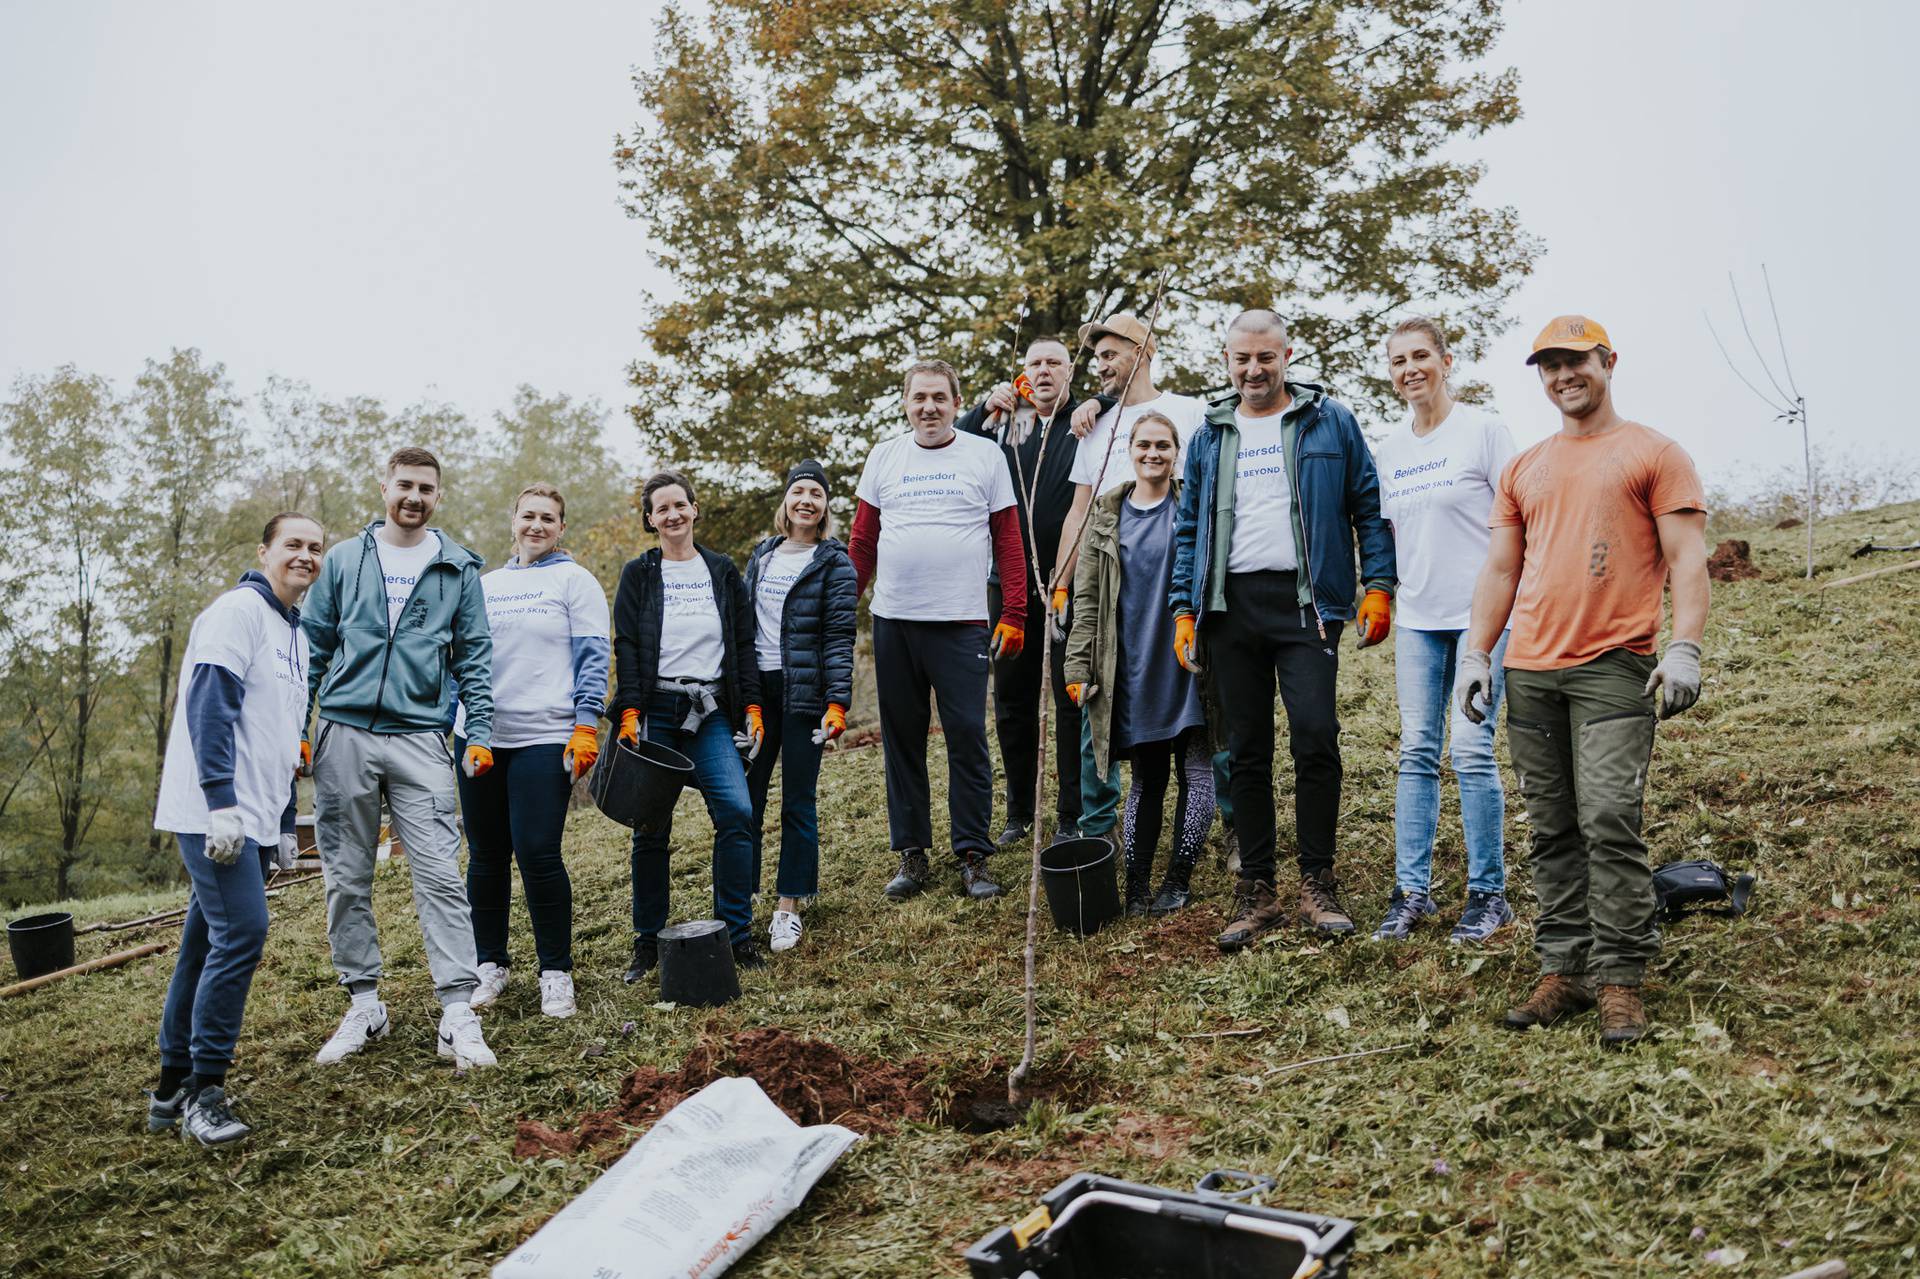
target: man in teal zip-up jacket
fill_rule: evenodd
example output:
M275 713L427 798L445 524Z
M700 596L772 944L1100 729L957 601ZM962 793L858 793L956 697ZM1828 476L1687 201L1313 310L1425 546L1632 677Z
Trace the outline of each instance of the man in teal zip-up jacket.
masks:
M338 1062L387 1032L391 1022L376 989L383 967L371 897L383 793L412 878L415 906L440 1004L439 1052L463 1068L495 1064L469 1002L478 980L471 914L459 864L455 777L447 739L449 679L457 683L466 713L466 773L474 777L491 767L492 647L478 556L427 525L442 495L438 461L424 449L404 448L392 455L382 487L387 516L329 551L308 594L301 624L310 644L309 695L319 714L313 753L316 831L327 888L328 933L333 962L352 1000L341 1026L315 1057L322 1065Z
M1340 634L1352 621L1365 648L1386 638L1396 577L1391 526L1384 520L1370 451L1351 411L1312 384L1287 382L1288 341L1284 321L1271 311L1243 311L1229 327L1226 359L1235 394L1216 402L1188 447L1174 530L1174 562L1169 604L1176 620L1176 657L1191 669L1210 667L1228 745L1234 822L1242 859L1233 921L1219 939L1222 950L1238 950L1291 914L1275 890L1274 749L1273 710L1276 687L1286 710L1295 774L1295 813L1301 883L1297 910L1303 922L1325 934L1353 932L1334 874L1334 846L1342 780L1335 695Z

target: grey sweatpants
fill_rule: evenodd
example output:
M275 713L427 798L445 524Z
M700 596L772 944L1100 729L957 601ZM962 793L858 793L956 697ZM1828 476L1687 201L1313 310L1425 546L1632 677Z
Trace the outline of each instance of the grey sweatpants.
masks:
M432 732L382 734L322 719L314 757L316 832L327 896L327 928L333 962L343 985L380 978L382 959L371 899L383 792L412 877L414 903L439 1001L444 1005L468 1000L478 984L476 950L468 898L460 869L454 767L445 736Z

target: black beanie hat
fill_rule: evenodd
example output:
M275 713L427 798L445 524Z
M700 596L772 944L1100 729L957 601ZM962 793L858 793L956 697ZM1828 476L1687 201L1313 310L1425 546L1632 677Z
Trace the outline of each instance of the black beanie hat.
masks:
M816 460L810 458L795 464L787 473L783 492L799 480L810 479L818 483L827 494L831 497L831 488L824 467Z

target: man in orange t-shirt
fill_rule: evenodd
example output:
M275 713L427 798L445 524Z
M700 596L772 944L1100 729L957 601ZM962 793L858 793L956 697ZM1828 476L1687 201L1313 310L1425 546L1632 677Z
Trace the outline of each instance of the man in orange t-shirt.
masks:
M1643 1037L1648 1027L1638 988L1658 945L1651 871L1639 831L1656 720L1689 708L1699 696L1701 643L1708 610L1704 494L1690 458L1676 442L1616 413L1609 390L1617 358L1603 327L1584 316L1557 317L1535 340L1530 359L1563 419L1561 432L1513 458L1500 477L1489 521L1493 538L1474 595L1468 641L1456 681L1463 713L1478 723L1491 681L1491 649L1511 619L1505 666L1510 755L1522 786L1532 832L1532 861L1539 913L1534 932L1543 975L1532 995L1504 1018L1515 1029L1551 1024L1592 1007L1599 995L1602 1044L1619 1046ZM1672 593L1672 636L1661 661L1654 658L1665 585Z

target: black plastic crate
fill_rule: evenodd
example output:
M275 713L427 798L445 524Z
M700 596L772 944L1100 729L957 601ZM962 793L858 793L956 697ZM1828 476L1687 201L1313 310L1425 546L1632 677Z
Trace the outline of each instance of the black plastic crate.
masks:
M1087 1173L1076 1174L1046 1194L1034 1212L1017 1224L991 1231L964 1254L973 1279L1303 1279L1344 1276L1354 1241L1354 1223L1342 1219L1254 1205L1243 1201L1276 1185L1271 1179L1222 1170L1207 1174L1191 1192L1143 1185Z

